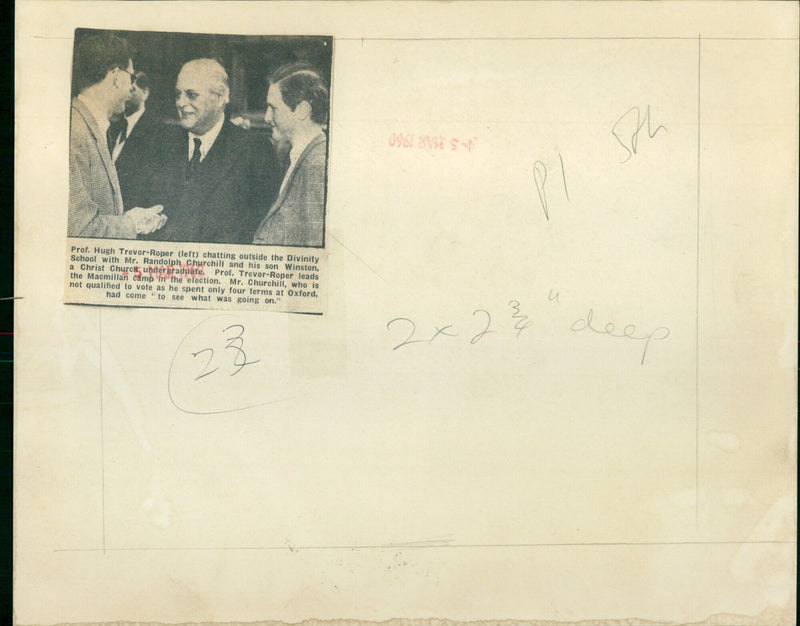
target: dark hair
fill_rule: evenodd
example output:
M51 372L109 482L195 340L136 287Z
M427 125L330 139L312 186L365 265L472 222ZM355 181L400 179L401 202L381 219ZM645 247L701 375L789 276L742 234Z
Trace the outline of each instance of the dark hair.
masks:
M136 84L140 89L145 90L150 90L150 82L148 77L144 71L138 71L134 73L134 75Z
M327 121L329 109L329 92L325 81L313 67L303 61L282 66L275 71L270 78L270 83L278 85L283 101L291 110L295 110L298 104L303 101L308 102L311 108L311 120L318 124L323 124Z
M107 33L90 36L80 41L75 48L73 63L73 92L77 94L89 87L102 81L106 76L108 72L116 68L127 69L129 61L134 57L133 49L127 41L112 33Z

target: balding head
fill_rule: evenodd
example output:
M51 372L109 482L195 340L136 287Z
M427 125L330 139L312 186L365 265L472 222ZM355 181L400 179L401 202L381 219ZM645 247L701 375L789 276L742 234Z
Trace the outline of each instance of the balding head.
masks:
M203 135L215 125L224 114L224 109L229 100L228 76L221 64L217 60L203 58L189 61L182 67L177 79L175 92L176 104L181 126L198 135Z

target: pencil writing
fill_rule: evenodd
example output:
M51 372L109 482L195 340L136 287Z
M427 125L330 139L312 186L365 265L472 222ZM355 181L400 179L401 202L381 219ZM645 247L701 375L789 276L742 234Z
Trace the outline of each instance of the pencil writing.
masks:
M632 107L621 116L613 126L611 131L616 140L625 151L627 156L620 163L624 163L631 159L637 153L639 145L639 134L646 124L647 137L653 139L661 129L668 132L665 126L659 125L652 131L650 106L648 105L643 116L639 107L637 106Z
M547 196L546 188L546 184L548 176L548 170L546 164L540 160L536 160L533 166L533 177L542 210L543 210L546 220L550 221L550 207ZM567 186L563 157L559 151L558 155L564 192L567 201L571 203Z
M665 327L659 327L649 333L637 335L635 325L629 324L624 326L621 333L616 332L616 325L611 322L607 323L602 329L595 328L592 324L594 316L593 308L590 308L586 316L575 321L570 328L573 332L580 332L585 330L589 330L598 334L606 334L612 337L643 341L644 342L640 364L644 364L650 342L654 340L659 341L666 339L670 333L669 329Z

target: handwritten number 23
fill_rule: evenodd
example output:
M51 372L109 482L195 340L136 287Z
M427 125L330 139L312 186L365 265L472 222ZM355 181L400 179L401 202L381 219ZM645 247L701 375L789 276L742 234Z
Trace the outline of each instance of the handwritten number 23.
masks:
M249 362L244 349L244 326L240 324L234 324L223 329L222 334L233 329L238 329L238 334L224 337L227 343L224 350L231 350L234 352L233 359L234 370L228 375L232 376L240 372L245 366L259 362L260 358ZM214 361L215 350L212 348L205 348L191 354L194 358L204 353L209 353L208 358L202 370L195 380L198 380L217 371L219 366L209 369Z

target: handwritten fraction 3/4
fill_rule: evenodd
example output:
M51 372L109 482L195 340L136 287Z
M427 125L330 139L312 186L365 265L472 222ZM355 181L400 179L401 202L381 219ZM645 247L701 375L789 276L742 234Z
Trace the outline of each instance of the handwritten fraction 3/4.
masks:
M415 344L442 344L446 341L460 340L467 341L472 345L479 343L488 335L495 333L511 333L519 340L524 331L531 329L527 334L535 333L536 324L530 312L523 309L523 305L519 300L510 299L503 315L498 322L487 309L479 308L472 311L473 323L464 324L460 327L450 323L433 323L427 330L419 331L415 320L409 317L396 317L386 322L386 329L398 342L392 345L393 351ZM613 338L632 340L639 343L641 350L640 365L644 365L652 342L667 340L670 334L669 328L660 326L649 332L637 329L636 324L628 323L621 327L610 321L603 325L596 324L594 308L589 308L587 314L573 321L567 330L577 333L584 331ZM549 302L559 303L559 292L551 290L548 296Z

